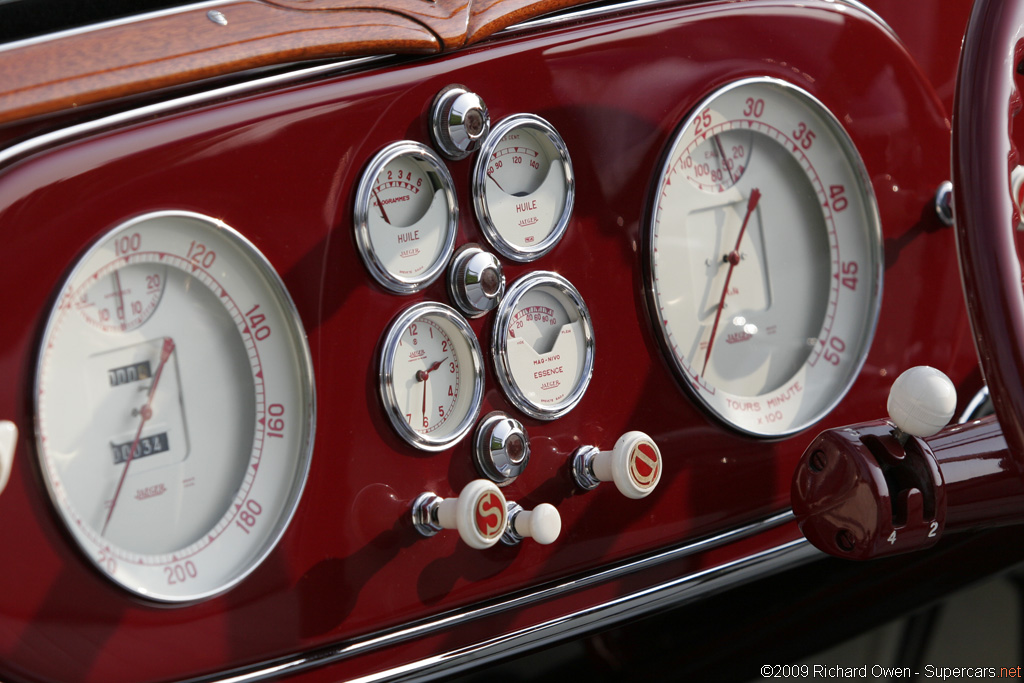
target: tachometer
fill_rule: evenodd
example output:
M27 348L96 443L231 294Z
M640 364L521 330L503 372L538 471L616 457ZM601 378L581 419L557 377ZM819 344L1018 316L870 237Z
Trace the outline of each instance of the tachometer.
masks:
M191 601L220 593L240 581L271 551L291 518L303 488L312 450L314 393L310 355L299 317L279 277L254 246L220 221L185 212L162 212L137 218L108 233L80 259L61 290L43 336L36 381L37 440L42 471L52 499L70 533L99 570L124 588L147 598L170 602Z
M882 280L880 222L872 190L855 147L834 116L805 91L775 79L750 79L720 89L699 105L675 136L657 184L648 237L649 287L653 313L671 362L692 393L717 416L739 430L759 436L777 436L799 431L822 417L842 398L862 365L872 337L879 306Z

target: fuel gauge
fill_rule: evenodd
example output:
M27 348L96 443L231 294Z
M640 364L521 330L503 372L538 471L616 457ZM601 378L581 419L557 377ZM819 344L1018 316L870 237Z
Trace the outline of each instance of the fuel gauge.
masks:
M537 419L550 420L560 417L576 406L583 397L592 375L594 359L593 327L588 309L576 288L563 277L553 272L537 271L520 278L509 290L498 311L492 337L492 353L499 382L514 405L526 414Z
M510 259L521 262L533 261L552 250L567 228L574 200L574 179L571 161L565 143L555 129L545 119L529 114L519 114L504 119L492 129L477 158L473 176L474 207L479 221L488 239L499 253Z

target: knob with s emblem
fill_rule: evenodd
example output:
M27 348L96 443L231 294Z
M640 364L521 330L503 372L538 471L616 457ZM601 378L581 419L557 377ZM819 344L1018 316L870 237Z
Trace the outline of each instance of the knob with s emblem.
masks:
M504 533L507 521L506 500L496 485L490 481L479 479L468 483L457 498L444 499L431 492L422 493L414 503L412 513L414 525L418 532L427 537L432 536L442 529L456 529L463 540L473 549L484 549L495 545Z

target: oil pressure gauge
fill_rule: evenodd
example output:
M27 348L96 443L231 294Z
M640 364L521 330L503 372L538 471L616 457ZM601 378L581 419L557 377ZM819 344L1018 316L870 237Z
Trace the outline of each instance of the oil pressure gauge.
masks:
M852 384L867 355L879 309L882 278L881 230L877 206L861 158L837 119L807 92L781 81L765 78L740 81L718 90L695 109L672 140L655 189L647 245L649 289L653 317L672 365L693 395L716 416L742 432L760 436L782 436L804 429L830 411Z
M402 294L412 293L433 282L443 271L453 251L458 219L458 211L452 179L447 169L434 152L418 142L402 141L388 146L376 155L366 169L356 190L354 213L356 241L363 260L373 277L388 290Z
M485 234L497 251L509 259L521 262L533 261L552 250L567 228L574 200L574 176L567 147L555 129L545 119L529 114L520 114L506 118L492 128L477 157L472 183L475 212Z
M380 395L391 423L400 436L413 446L428 451L440 451L455 443L469 432L479 412L482 401L484 381L482 354L475 335L465 319L451 307L439 303L424 302L410 307L401 313L391 325L382 342L380 362Z
M563 277L553 272L537 271L520 278L509 290L498 311L492 336L492 353L498 379L512 403L524 413L537 419L550 420L564 415L580 402L591 379L594 361L594 341L592 321L588 309L576 288Z

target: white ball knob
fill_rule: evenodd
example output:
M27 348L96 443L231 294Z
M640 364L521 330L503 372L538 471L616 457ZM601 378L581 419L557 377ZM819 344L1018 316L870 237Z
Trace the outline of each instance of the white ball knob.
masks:
M651 437L641 431L631 431L621 436L610 451L600 451L593 454L589 469L597 481L613 481L620 492L631 499L639 499L647 496L654 490L660 480L662 472L662 460L660 450Z
M955 411L957 399L954 385L946 375L937 369L927 366L917 366L907 370L896 379L891 388L887 404L888 413L894 424L904 433L918 437L927 437L936 434L949 422Z
M437 525L443 529L457 529L462 539L473 549L483 549L493 546L501 537L505 529L507 521L506 500L498 487L492 482L481 479L469 482L457 498L442 499L438 504L436 514Z
M513 529L518 536L525 538L531 537L538 543L544 545L550 544L557 540L561 530L561 518L559 512L552 504L542 503L532 510L523 510L514 516L512 523Z

